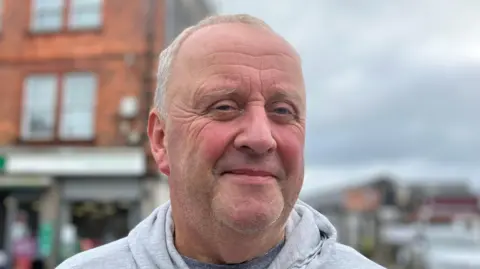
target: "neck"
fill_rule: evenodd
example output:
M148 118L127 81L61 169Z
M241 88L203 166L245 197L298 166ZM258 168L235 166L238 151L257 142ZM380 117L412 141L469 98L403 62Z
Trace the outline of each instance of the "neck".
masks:
M176 214L175 208L172 208L173 218L175 225L175 245L178 252L182 255L204 263L221 264L235 264L245 262L261 256L277 245L284 239L285 233L285 229L284 225L273 225L266 230L256 233L248 233L250 234L241 233L218 223L211 223L200 226L197 224L206 222L188 223L182 214Z

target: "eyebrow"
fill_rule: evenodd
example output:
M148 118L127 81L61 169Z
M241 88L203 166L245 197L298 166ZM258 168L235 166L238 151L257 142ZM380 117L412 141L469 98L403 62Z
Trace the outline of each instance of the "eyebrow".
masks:
M287 100L285 99L291 100L299 104L301 104L303 103L302 99L303 100L297 91L283 90L285 89L278 88L271 90L275 92L270 95L269 95L267 99L280 100Z

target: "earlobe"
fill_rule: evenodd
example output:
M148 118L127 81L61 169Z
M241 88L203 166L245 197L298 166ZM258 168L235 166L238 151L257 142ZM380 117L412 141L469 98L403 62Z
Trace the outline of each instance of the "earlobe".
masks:
M170 176L170 168L167 151L166 142L165 121L157 115L157 111L153 110L149 113L148 125L148 129L147 131L149 138L151 150L159 171L166 175L166 176Z

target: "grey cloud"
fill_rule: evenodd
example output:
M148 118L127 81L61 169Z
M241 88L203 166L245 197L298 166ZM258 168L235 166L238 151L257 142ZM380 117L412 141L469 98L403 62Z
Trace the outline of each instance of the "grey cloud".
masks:
M331 106L339 112L327 112L328 117L323 117L322 95L316 97L315 111L309 114L307 144L307 159L310 163L333 164L365 163L420 158L443 163L472 162L480 161L480 124L476 119L480 111L480 91L478 91L480 65L473 67L457 67L449 69L409 70L393 70L384 73L376 79L374 74L364 75L373 78L355 86L355 92L345 97L337 95L336 100L328 100L327 107Z

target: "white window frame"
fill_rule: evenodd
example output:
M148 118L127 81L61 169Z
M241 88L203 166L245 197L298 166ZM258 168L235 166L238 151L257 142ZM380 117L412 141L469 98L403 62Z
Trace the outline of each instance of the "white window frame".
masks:
M34 74L36 75L31 75L25 78L24 82L23 93L23 107L21 139L29 141L49 141L54 139L56 130L55 131L56 108L58 101L58 75L54 74ZM47 115L52 123L52 128L49 134L41 134L32 132L30 128L30 122L32 119L33 111L32 105L36 100L32 100L31 91L35 91L35 89L28 87L30 86L29 81L36 78L50 78L54 80L54 84L52 90L52 95L51 100L52 106L50 115Z
M59 118L59 122L58 137L63 141L86 141L94 139L96 131L95 125L96 117L96 105L98 89L98 78L95 73L89 72L71 72L63 74L62 79L62 100ZM68 125L65 122L69 120L67 114L70 113L68 105L69 105L68 94L69 90L67 84L68 78L74 76L86 76L89 78L93 79L93 88L87 89L92 91L91 96L91 100L87 101L87 107L83 113L89 114L91 124L92 125L86 128L90 128L86 134L81 134L69 133L66 129Z
M4 19L4 0L0 0L0 32L2 32L4 23L3 21Z
M38 5L40 1L53 1L51 0L31 0L31 12L30 27L31 31L36 32L57 32L62 30L64 23L64 18L65 0L59 0L59 5L55 8L59 10L51 10L43 10L43 8L39 8ZM60 20L60 24L53 27L46 26L39 24L39 16L47 16L41 13L47 13L51 11L52 13L59 12Z
M100 28L103 22L103 0L89 0L92 1L97 1L94 3L80 4L83 0L70 0L70 7L68 13L68 28L76 30L79 29L93 29ZM91 13L97 12L94 14L98 16L98 20L94 23L82 24L75 20L75 16L79 16L79 13L83 12L88 13L89 9Z

